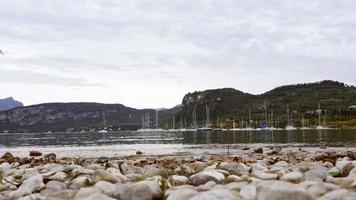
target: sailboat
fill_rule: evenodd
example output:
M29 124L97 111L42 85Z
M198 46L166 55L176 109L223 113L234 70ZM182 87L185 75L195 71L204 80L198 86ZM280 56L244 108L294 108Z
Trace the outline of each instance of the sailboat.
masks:
M210 123L210 121L209 108L207 104L206 105L206 117L205 126L197 129L199 131L210 131L215 129L209 127Z
M106 128L105 114L105 112L102 112L103 118L103 129L98 131L100 133L107 133L108 132Z
M326 118L324 113L323 119L324 117L323 125L321 125L321 114L322 110L320 106L320 105L319 103L318 114L318 126L316 126L316 129L320 130L331 129L327 127L326 124Z
M304 114L302 114L302 118L301 123L302 121L302 127L299 129L303 130L307 130L311 129L307 126L305 126L305 123Z
M287 124L285 129L288 130L297 130L297 128L292 125L291 122L290 116L289 113L289 105L287 105Z

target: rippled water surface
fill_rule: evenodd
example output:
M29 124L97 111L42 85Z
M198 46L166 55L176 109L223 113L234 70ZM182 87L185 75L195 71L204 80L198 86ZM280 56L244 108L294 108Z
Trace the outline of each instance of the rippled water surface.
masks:
M234 132L221 132L217 131L205 132L139 132L129 131L102 133L10 133L0 133L0 148L37 146L40 147L49 147L58 146L63 147L68 146L73 147L94 146L127 145L150 144L192 145L211 144L271 144L275 143L286 144L291 144L305 146L311 146L318 145L322 142L330 146L356 146L356 130L299 130L297 131L256 131L244 132L240 131Z

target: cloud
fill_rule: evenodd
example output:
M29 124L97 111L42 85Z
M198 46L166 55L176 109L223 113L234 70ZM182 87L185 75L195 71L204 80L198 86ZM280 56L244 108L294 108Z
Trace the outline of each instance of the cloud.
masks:
M356 84L355 78L349 74L355 74L356 36L356 2L345 0L336 1L330 0L272 0L267 2L263 0L240 1L232 0L220 1L198 0L159 0L155 1L143 0L132 1L116 0L77 0L28 1L15 0L0 2L0 47L11 54L0 58L1 76L8 76L13 70L22 71L23 76L37 77L41 74L67 79L62 86L93 88L98 96L97 101L106 101L105 93L117 93L131 95L123 103L141 107L168 107L176 104L186 92L219 87L232 87L253 93L260 93L283 84L314 81L325 79L334 79L351 84ZM162 100L160 93L153 97L150 87L170 97L169 100ZM51 80L44 78L32 81L37 84L48 84ZM31 78L17 80L17 84L31 84ZM96 91L97 85L108 86L106 90ZM65 101L68 95L63 91L63 96L55 97ZM130 90L135 92L125 93Z

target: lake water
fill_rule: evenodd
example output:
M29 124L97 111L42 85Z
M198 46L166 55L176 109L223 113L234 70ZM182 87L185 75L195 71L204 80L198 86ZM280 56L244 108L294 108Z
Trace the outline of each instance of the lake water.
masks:
M111 155L117 155L132 154L137 150L141 150L150 154L173 154L181 152L192 152L207 151L214 148L214 152L225 151L226 146L270 146L274 144L279 144L287 146L294 146L313 147L318 146L323 143L330 147L356 147L356 130L337 130L319 130L275 131L256 131L244 132L240 131L232 132L220 132L216 131L206 132L141 132L127 131L103 133L2 133L0 135L0 153L7 151L15 152L21 156L26 156L29 150L34 148L39 149L45 152L56 152L64 156L93 156L110 154Z

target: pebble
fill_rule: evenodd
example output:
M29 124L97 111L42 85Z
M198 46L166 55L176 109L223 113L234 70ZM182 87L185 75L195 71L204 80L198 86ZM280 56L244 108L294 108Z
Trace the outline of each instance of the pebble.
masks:
M200 185L204 184L209 181L213 181L217 183L221 183L225 180L225 176L221 173L216 171L205 171L198 173L191 176L190 179L192 181L193 185Z
M302 181L303 181L304 175L302 173L298 172L290 172L288 173L287 173L281 176L280 179L281 180L290 182L294 183L298 183Z

